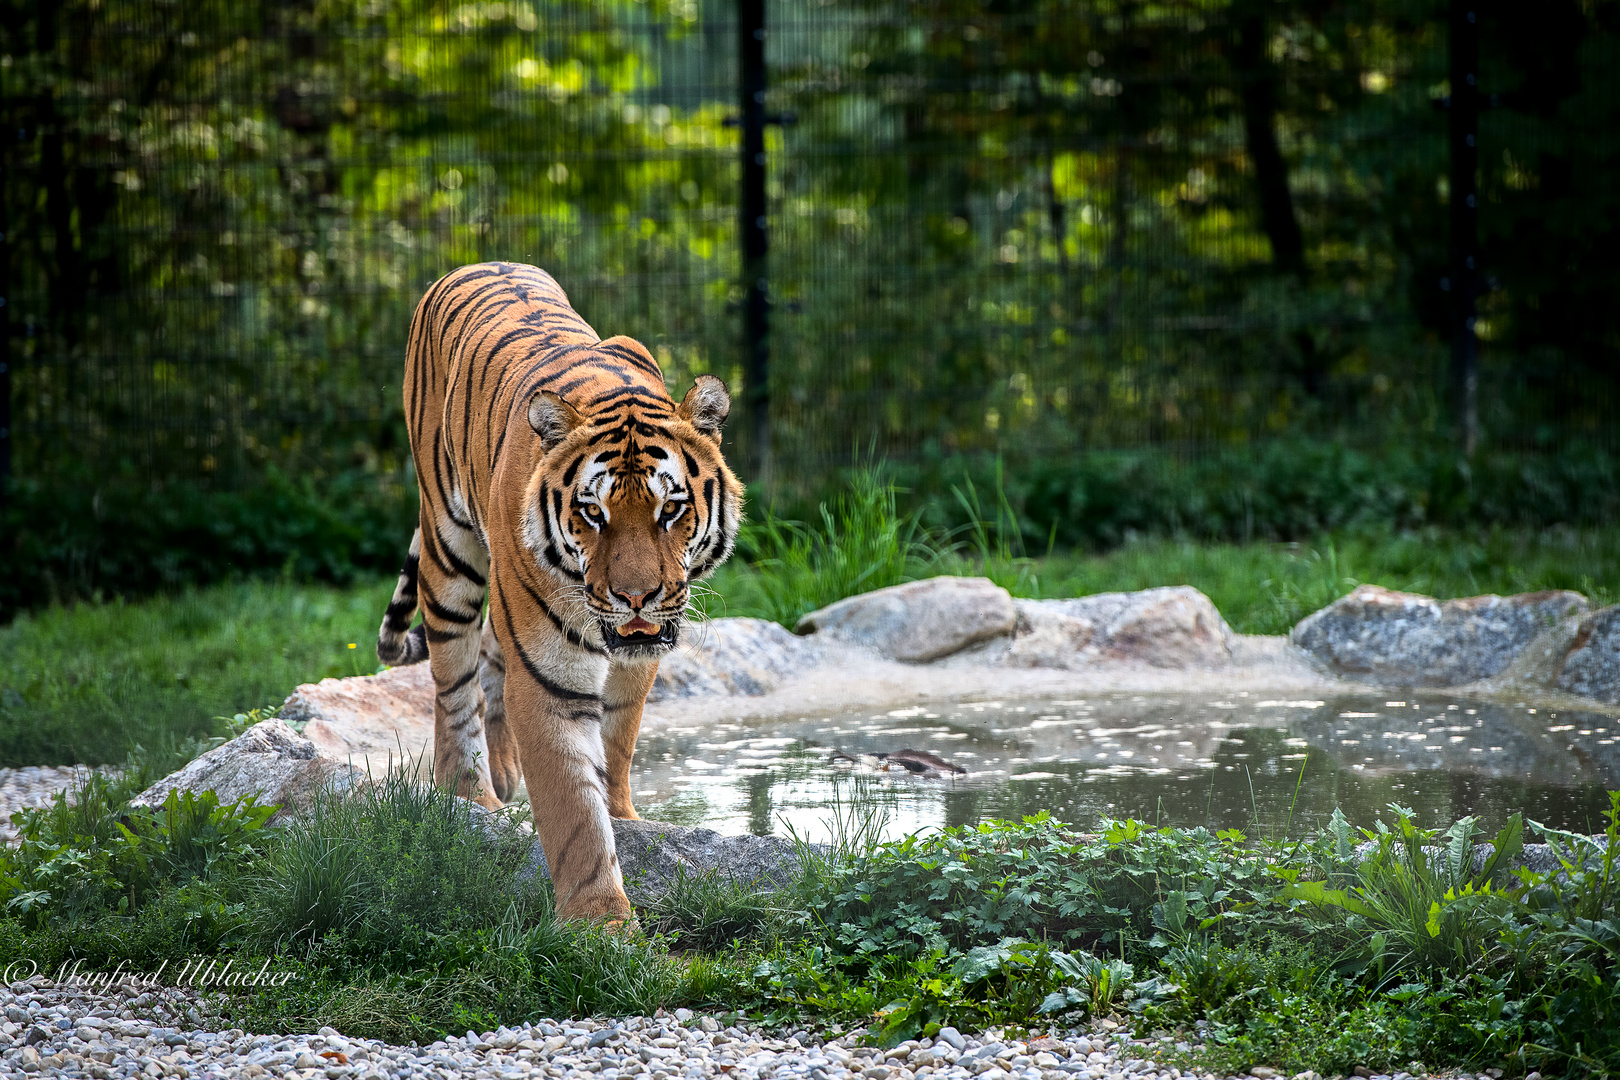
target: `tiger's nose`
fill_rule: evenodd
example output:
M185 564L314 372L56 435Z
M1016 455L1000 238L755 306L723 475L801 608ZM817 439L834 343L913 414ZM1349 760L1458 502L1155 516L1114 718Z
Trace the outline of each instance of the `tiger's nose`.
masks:
M644 605L646 599L650 594L651 590L636 592L614 590L614 595L621 599L634 611L639 611Z

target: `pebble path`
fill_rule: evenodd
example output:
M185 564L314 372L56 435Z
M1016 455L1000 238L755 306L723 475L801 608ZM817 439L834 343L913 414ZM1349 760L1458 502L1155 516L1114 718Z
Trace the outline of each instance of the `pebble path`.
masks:
M17 768L0 768L0 843L9 843L16 838L16 830L9 817L18 810L48 806L57 793L88 772L88 766L76 766L33 766Z
M344 1036L328 1026L311 1035L254 1035L237 1028L215 1032L198 1025L208 1005L195 991L119 982L106 990L55 983L40 975L0 990L0 1077L66 1077L216 1080L272 1076L294 1080L410 1080L564 1078L681 1080L969 1080L1222 1080L1212 1075L1158 1064L1152 1057L1194 1046L1136 1038L1108 1020L1089 1029L1024 1040L989 1032L974 1038L947 1027L934 1039L905 1042L887 1051L858 1045L855 1034L825 1041L805 1030L776 1035L680 1009L658 1016L607 1020L540 1021L442 1040L427 1046L400 1046ZM1242 1080L1281 1080L1274 1070L1258 1068ZM1403 1072L1376 1076L1372 1080L1422 1080ZM1301 1073L1291 1080L1320 1080L1314 1073Z

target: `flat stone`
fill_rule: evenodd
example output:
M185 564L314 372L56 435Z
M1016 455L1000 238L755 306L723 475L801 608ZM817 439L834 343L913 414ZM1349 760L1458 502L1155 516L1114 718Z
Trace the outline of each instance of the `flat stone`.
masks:
M1017 612L1008 591L983 578L938 577L881 589L839 601L803 617L795 627L795 634L820 634L869 648L890 659L918 663L941 659L978 642L1013 634Z
M660 661L658 674L648 698L649 702L701 696L762 695L776 689L786 677L816 664L822 651L816 643L794 635L776 623L754 618L735 617L714 619L686 627L681 645Z
M1571 645L1554 683L1561 689L1612 704L1620 704L1620 605L1613 605L1585 615L1576 627Z
M1165 668L1224 665L1231 660L1235 636L1208 596L1188 586L1172 586L1125 593L1105 593L1067 600L1022 600L1015 602L1018 615L1017 633L1006 656L1013 666L1071 668L1101 659L1134 661Z
M223 805L251 795L261 804L281 807L272 822L308 808L322 791L350 791L364 776L347 762L321 752L313 742L300 736L281 719L260 721L241 736L203 754L178 771L162 779L131 800L131 806L160 808L171 791L213 791Z
M612 823L617 853L627 894L637 903L662 895L679 873L689 877L717 871L733 880L768 890L787 885L797 867L797 851L792 843L774 836L725 836L709 829L680 826L656 821L615 819ZM549 871L539 839L533 842L527 872L549 878ZM469 812L484 810L469 802Z
M1290 634L1291 641L1343 676L1386 685L1453 686L1488 678L1502 672L1537 637L1571 615L1585 614L1587 600L1571 591L1547 591L1506 597L1487 595L1441 602L1431 597L1364 584L1345 597L1301 621Z

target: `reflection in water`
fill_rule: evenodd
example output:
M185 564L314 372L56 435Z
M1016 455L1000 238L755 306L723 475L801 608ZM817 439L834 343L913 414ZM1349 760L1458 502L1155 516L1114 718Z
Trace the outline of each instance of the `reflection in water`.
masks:
M1607 789L1620 787L1620 721L1595 713L1549 713L1528 707L1455 699L1424 692L1403 700L1357 695L1327 700L1264 700L1242 693L1230 701L1129 694L1056 701L1014 700L843 714L772 723L768 731L739 723L647 731L638 744L634 796L644 816L733 833L784 833L788 827L814 838L824 836L837 786L856 772L872 774L868 785L890 814L889 834L1049 811L1061 820L1088 827L1101 816L1132 817L1166 824L1235 827L1274 835L1318 826L1337 805L1356 824L1368 825L1388 802L1413 807L1424 825L1475 813L1492 829L1515 809L1548 825L1595 832ZM969 769L969 775L947 780L922 779L900 770L881 772L834 760L834 750L857 756L906 748L930 750Z

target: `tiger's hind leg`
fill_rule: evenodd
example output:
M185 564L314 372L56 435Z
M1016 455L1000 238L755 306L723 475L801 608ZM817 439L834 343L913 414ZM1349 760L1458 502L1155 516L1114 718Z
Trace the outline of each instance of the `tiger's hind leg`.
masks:
M485 698L479 679L482 613L489 559L474 533L451 520L436 524L424 516L419 574L420 603L434 684L434 783L494 810L501 805L495 793L485 733Z
M500 645L490 622L486 618L481 647L480 680L485 700L484 719L489 770L495 796L503 802L511 800L522 777L519 752L506 716L504 692L505 664Z

